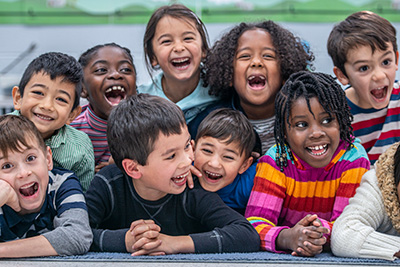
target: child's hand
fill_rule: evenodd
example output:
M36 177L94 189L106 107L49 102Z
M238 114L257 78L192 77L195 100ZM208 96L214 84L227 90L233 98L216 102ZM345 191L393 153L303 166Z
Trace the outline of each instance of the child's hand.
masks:
M202 175L202 174L196 167L192 165L190 169L190 170L193 176L194 175L198 177L201 177ZM188 187L192 189L194 186L193 177L191 176L189 176L187 181Z
M126 232L125 241L127 251L132 253L138 250L145 249L153 249L157 247L161 244L161 240L158 240L158 236L161 229L158 225L155 224L153 220L138 220L133 222L132 223L130 229Z
M329 229L322 227L322 223L315 214L313 215L308 215L298 222L296 225L302 226L303 228L300 227L302 234L299 239L299 245L292 253L293 256L314 256L321 253L326 242L326 238L322 235L329 233Z
M17 212L21 211L21 209L18 198L17 194L14 189L13 189L9 183L1 179L0 180L0 207L1 207L6 204L7 205Z
M171 236L160 233L158 238L161 242L161 244L153 249L145 249L139 250L132 254L133 256L148 255L161 255L181 253L194 253L194 244L192 238L189 236Z

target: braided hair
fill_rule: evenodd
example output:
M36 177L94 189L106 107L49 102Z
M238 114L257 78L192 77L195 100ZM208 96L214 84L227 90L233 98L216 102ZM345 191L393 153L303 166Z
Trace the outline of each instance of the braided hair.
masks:
M280 168L283 173L283 167L287 167L287 154L293 160L293 156L286 138L286 128L285 123L291 128L289 120L291 108L294 102L301 97L305 98L310 113L314 115L311 109L310 102L311 98L316 97L323 108L329 115L336 118L339 124L340 135L340 139L345 141L348 145L347 149L350 149L353 145L354 138L353 133L353 129L351 125L353 118L346 100L344 91L331 75L322 73L305 71L301 71L291 75L276 96L275 105L275 109L276 115L274 132L275 140L277 146L276 163Z

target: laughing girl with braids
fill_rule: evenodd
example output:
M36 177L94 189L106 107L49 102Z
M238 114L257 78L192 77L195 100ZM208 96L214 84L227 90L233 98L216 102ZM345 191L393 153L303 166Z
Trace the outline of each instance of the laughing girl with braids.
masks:
M331 230L334 222L341 213L358 186L364 173L369 170L369 161L365 151L358 139L354 139L351 126L352 117L346 101L344 92L330 75L303 71L291 75L277 95L275 103L276 117L274 133L276 143L259 161L252 191L247 206L245 215L259 233L261 241L261 249L281 253L290 253L297 256L314 256L329 248Z

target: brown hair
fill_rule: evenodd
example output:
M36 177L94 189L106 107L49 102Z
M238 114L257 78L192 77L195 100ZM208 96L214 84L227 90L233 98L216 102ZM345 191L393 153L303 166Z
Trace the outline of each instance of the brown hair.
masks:
M344 67L345 62L346 64L348 51L359 46L370 46L373 53L376 49L383 50L388 50L388 43L392 43L394 53L396 54L397 50L396 30L392 24L387 20L372 12L368 11L360 11L348 16L345 20L334 26L329 36L327 44L328 52L332 59L334 65L338 68L347 76Z
M144 36L143 44L144 48L147 69L150 75L153 69L158 69L157 67L153 67L151 63L155 56L152 43L155 33L158 22L164 17L167 16L182 20L190 21L194 23L201 37L202 41L202 49L204 53L207 53L209 49L208 40L208 34L205 26L195 13L185 6L180 4L174 4L170 6L162 6L155 11L152 15L147 24Z
M36 140L39 147L46 154L46 146L42 137L40 133L34 124L30 120L23 116L11 115L2 115L0 118L0 150L3 156L3 157L7 157L9 151L20 152L22 147L32 148L31 140Z

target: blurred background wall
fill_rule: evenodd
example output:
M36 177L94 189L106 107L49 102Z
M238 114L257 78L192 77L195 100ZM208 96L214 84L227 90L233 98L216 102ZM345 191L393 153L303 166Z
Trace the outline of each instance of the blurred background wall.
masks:
M17 85L24 69L31 60L41 54L50 51L58 51L67 53L77 58L86 50L94 45L111 42L115 42L130 49L133 55L138 74L138 85L149 81L149 76L144 65L142 42L146 24L153 11L160 6L173 3L183 3L199 15L206 25L210 38L211 44L234 25L242 21L250 22L265 19L271 19L292 31L296 35L308 42L316 58L315 63L315 70L332 74L333 65L326 51L326 42L329 34L334 24L344 19L352 13L362 10L370 10L388 19L396 27L398 41L400 37L400 0L290 0L203 0L179 1L157 0L33 0L0 0L0 106L11 105L10 96L10 89L13 85ZM396 79L400 79L399 72Z

